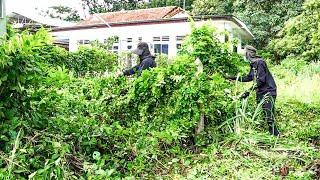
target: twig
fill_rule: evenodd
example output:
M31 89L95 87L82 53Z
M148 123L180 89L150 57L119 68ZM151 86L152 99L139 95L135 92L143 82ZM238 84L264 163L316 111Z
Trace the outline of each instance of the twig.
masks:
M9 174L10 176L13 168L14 168L14 164L15 164L14 162L15 154L17 150L19 147L19 139L21 131L21 129L20 129L14 143L14 145L11 155L9 162L9 166L8 168Z

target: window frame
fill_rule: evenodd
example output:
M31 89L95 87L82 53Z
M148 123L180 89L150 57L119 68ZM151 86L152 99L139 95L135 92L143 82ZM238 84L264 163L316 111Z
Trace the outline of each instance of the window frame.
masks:
M178 42L177 44L176 42L176 49L179 50L182 48L182 44Z
M180 42L184 40L186 37L185 35L177 35L176 37L176 41Z
M234 45L233 46L233 52L238 53L238 46Z
M133 38L127 38L127 43L132 43L133 42Z

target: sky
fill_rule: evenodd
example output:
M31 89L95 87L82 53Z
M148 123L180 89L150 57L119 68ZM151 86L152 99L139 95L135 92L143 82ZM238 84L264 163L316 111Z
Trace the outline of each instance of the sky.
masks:
M21 11L27 14L31 14L34 15L39 13L39 11L48 9L48 7L58 5L63 5L71 7L76 9L81 12L82 10L80 0L6 0L7 12L7 14L14 11L18 12L22 12ZM38 11L36 10L37 8L38 10Z

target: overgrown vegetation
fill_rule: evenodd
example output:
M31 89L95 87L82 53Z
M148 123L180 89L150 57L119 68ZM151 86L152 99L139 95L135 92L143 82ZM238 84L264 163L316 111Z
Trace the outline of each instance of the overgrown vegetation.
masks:
M244 87L224 79L222 74L241 72L245 65L241 57L230 52L227 45L219 43L215 29L209 26L198 28L193 28L192 34L186 39L180 55L169 64L163 63L160 67L145 71L138 77L118 77L112 73L118 67L116 56L95 48L83 49L75 53L70 53L52 45L46 32L40 31L33 36L26 33L14 35L7 40L2 40L1 52L0 131L0 179L76 179L141 178L152 179L157 177L170 179L186 177L190 179L201 178L279 178L283 176L308 179L319 177L319 116L320 98L317 93L320 86L312 84L319 82L319 64L308 65L304 62L286 61L281 65L273 68L281 88L278 106L278 121L283 137L279 139L269 136L259 115L260 110L255 108L254 97L242 101L238 99ZM195 135L194 130L202 114L205 114L206 126L202 133ZM309 84L310 91L309 95L290 92L290 87L301 87ZM201 58L204 72L199 71L199 65L195 63L195 58ZM160 57L157 62L163 62L164 57Z
M4 124L2 128L3 159L9 160L10 162L3 161L5 176L20 178L29 176L38 177L49 177L53 173L56 178L69 177L68 172L75 172L77 176L81 175L92 176L111 177L139 176L143 177L151 175L157 167L158 163L180 152L185 152L181 145L185 141L193 136L193 130L202 112L206 112L209 125L214 127L223 121L233 116L231 95L226 98L226 90L231 91L232 85L221 77L221 72L230 71L237 71L237 64L240 59L237 55L232 54L213 37L214 29L206 26L201 29L195 29L189 45L194 46L194 52L191 56L185 55L177 58L174 63L164 68L157 68L151 71L147 71L133 81L129 80L124 77L113 77L75 76L71 73L88 72L93 69L101 70L90 66L95 65L106 70L112 68L112 64L98 64L98 60L104 53L98 51L98 58L90 50L90 59L86 51L81 50L77 53L68 53L51 45L46 40L45 33L41 31L34 35L25 34L22 42L17 43L17 54L3 53L4 58L15 58L25 54L36 59L31 59L32 65L31 73L36 69L40 72L38 78L34 83L28 82L17 108L22 104L26 104L25 110L20 112L16 109L4 110ZM202 48L210 47L212 54L204 54L205 72L196 76L197 68L194 62L194 57L199 55L201 47L196 47L196 41L192 38L199 39L205 35L206 38ZM11 151L10 143L20 142L17 148L22 146L25 151L13 153L14 159L19 165L11 164L10 156L4 155ZM24 43L34 44L39 39L43 40L31 47ZM19 67L21 61L17 61L16 68L23 69L28 67ZM215 136L206 136L206 140L212 141ZM217 52L222 53L219 57L213 55ZM38 65L40 62L44 64L41 70ZM18 93L10 91L11 97ZM21 83L18 78L16 87ZM79 59L74 57L79 54ZM233 60L224 64L229 59ZM15 169L18 173L10 170ZM109 59L114 59L109 55ZM212 80L208 80L209 75Z
M320 16L320 1L316 0L308 0L304 5L304 11L299 15L289 20L286 24L284 28L281 32L279 38L274 40L270 43L269 47L274 54L275 60L279 61L287 58L291 58L299 60L308 61L320 61L320 24L319 20Z

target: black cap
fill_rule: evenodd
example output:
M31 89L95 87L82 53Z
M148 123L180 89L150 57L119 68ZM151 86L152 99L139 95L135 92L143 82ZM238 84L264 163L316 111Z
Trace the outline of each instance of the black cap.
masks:
M133 50L133 53L138 55L142 55L142 54L144 51L149 49L149 47L147 43L145 42L140 42L135 50Z

